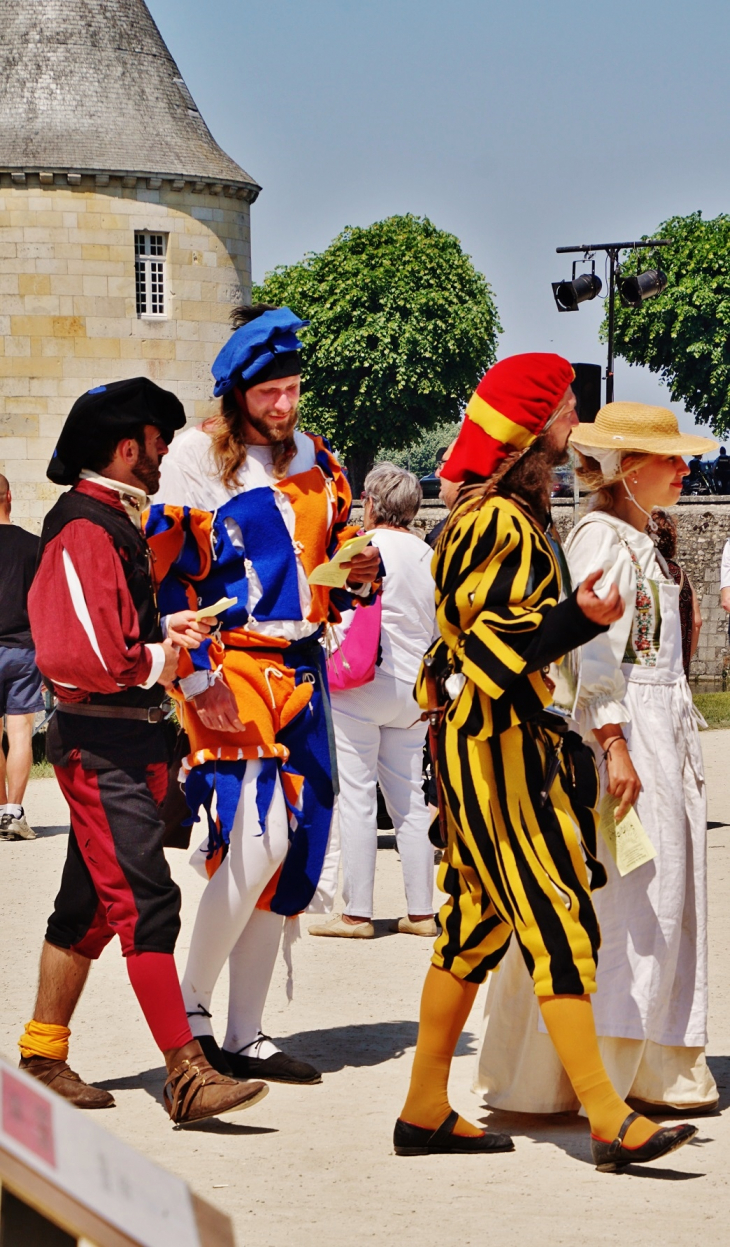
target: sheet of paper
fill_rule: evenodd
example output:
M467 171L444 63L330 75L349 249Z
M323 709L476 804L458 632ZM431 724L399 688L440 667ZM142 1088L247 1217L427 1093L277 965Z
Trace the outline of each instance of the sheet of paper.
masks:
M346 582L349 574L349 568L341 566L344 562L348 562L357 554L361 552L370 544L372 533L370 532L346 541L335 555L332 560L319 565L309 574L308 581L311 585L321 585L333 588L343 588Z
M656 857L656 852L633 807L629 808L628 812L620 822L616 823L614 813L619 801L606 793L599 804L599 830L615 862L619 874L623 877Z
M238 597L223 597L213 604L197 611L195 617L196 621L201 621L210 618L215 618L221 613L237 603Z

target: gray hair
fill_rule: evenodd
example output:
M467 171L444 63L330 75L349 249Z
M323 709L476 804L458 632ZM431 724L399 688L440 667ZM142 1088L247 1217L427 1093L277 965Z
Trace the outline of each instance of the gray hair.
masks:
M389 462L378 463L368 474L364 483L364 491L366 496L372 503L376 523L398 526L408 526L416 516L422 501L422 490L419 482L414 474Z

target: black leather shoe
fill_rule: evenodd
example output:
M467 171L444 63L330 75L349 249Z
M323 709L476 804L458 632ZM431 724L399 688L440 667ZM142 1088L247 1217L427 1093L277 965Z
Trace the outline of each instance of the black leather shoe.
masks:
M322 1075L315 1067L279 1051L266 1058L252 1057L222 1049L222 1056L226 1062L234 1078L245 1080L254 1079L302 1085L318 1084L322 1082Z
M231 1077L233 1072L223 1053L214 1037L210 1035L194 1036L200 1045L206 1058L212 1067L219 1073Z
M479 1136L462 1136L453 1134L453 1129L458 1119L458 1113L453 1110L437 1130L419 1127L406 1122L399 1118L396 1122L393 1139L395 1155L408 1156L435 1154L478 1154L514 1151L514 1143L509 1136L498 1133L484 1133Z
M613 1141L607 1142L591 1135L591 1147L593 1159L597 1170L603 1172L615 1172L631 1164L647 1163L675 1151L697 1135L697 1127L687 1123L671 1127L660 1128L641 1146L633 1148L624 1146L623 1140L630 1125L641 1115L637 1112L632 1112L627 1116Z

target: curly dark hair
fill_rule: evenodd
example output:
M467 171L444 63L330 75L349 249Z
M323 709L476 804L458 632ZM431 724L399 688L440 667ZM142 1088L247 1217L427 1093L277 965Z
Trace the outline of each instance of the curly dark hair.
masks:
M666 511L660 508L654 508L651 513L656 527L652 534L655 545L659 552L667 561L675 561L677 543L677 528L674 520Z

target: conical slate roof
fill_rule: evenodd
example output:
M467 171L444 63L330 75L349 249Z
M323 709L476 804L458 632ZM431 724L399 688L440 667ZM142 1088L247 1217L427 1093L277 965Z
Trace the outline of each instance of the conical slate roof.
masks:
M253 199L260 188L216 143L201 116L143 0L0 0L0 169L136 174L222 182L248 188Z

